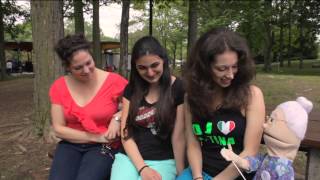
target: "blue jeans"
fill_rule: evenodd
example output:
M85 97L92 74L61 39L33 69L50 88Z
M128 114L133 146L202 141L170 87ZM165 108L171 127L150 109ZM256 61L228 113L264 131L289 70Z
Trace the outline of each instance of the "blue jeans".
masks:
M86 180L90 179L99 180L109 180L112 164L114 159L108 154L105 155L101 153L102 144L84 144L72 143L65 141L61 141L57 146L51 168L49 178L49 180ZM114 149L111 153L113 156L116 152Z
M185 169L184 169L182 173L175 179L177 180L193 180L192 172L190 167L189 167ZM202 172L202 174L203 180L210 180L213 178L210 175L204 172Z

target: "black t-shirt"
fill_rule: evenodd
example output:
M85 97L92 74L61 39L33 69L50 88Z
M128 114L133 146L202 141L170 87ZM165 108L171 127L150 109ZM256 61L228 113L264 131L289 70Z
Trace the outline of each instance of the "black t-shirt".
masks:
M244 147L243 146L244 137L246 126L246 118L239 111L235 111L230 109L224 109L220 108L209 117L198 120L193 120L193 132L198 138L200 142L202 151L203 165L203 170L211 176L214 177L226 168L230 163L221 156L220 151L223 147L228 148L228 144L231 144L233 151L237 154L241 153ZM252 180L251 175L245 173L245 176Z
M173 159L173 152L171 140L171 136L172 132L170 132L170 135L165 139L159 137L155 124L156 120L155 115L156 110L155 105L157 103L149 104L144 98L140 104L140 106L136 118L136 122L137 126L134 127L133 135L133 139L134 139L143 158L143 159L148 160L160 160ZM184 102L184 93L185 93L181 79L176 78L172 85L171 89L172 91L172 95L174 99L174 106L176 107ZM132 91L133 87L129 84L128 84L124 92L124 98L130 101L132 95ZM122 150L124 154L125 152Z

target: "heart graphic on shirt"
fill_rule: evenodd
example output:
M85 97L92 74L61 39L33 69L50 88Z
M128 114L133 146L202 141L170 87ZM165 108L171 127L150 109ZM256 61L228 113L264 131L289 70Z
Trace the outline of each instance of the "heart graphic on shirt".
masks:
M234 121L229 121L225 122L223 121L219 121L217 124L217 126L220 131L221 132L225 135L229 134L229 133L235 129L235 125Z

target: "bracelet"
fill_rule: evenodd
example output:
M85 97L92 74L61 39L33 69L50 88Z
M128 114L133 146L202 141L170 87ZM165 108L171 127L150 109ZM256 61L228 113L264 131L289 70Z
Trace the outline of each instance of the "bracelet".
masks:
M196 177L192 179L194 180L203 179L203 177L201 176L200 177Z
M141 174L142 170L146 168L146 167L150 167L148 165L144 165L143 168L142 166L138 172L139 176Z

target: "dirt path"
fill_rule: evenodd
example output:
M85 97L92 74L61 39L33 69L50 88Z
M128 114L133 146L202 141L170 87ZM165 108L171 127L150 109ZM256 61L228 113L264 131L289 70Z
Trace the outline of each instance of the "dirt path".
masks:
M7 81L0 82L0 147L0 179L2 180L6 179L11 180L30 180L47 179L47 177L49 166L51 160L46 156L50 145L46 144L40 139L35 137L32 133L32 123L30 119L33 108L33 99L32 95L33 87L33 79L29 78L21 78Z

